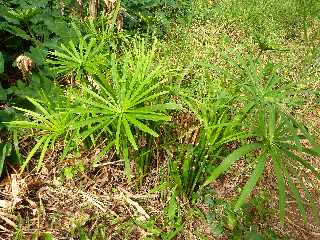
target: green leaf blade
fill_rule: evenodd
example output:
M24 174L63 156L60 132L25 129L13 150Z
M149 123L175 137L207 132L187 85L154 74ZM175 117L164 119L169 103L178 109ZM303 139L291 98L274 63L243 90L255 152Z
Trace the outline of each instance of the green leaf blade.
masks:
M238 159L251 151L260 147L260 145L258 144L249 144L239 148L226 157L222 163L216 168L213 171L202 186L203 187L204 187L212 182L217 179L220 175L231 167Z

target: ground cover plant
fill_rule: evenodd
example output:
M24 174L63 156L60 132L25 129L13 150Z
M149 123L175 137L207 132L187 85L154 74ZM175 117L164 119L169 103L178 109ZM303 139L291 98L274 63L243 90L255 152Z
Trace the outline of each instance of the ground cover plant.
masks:
M55 1L11 0L0 4L0 37L3 44L0 50L0 175L0 238L5 239L270 239L316 239L320 236L319 220L320 192L320 108L319 104L320 54L320 6L318 1L300 1L296 0L276 1L227 0L153 1Z

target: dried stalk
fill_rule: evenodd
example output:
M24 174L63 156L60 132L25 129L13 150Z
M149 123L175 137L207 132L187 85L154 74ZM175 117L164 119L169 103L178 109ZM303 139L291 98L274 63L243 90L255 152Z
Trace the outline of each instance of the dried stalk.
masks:
M90 0L89 5L89 10L90 18L92 19L96 19L98 15L99 5L99 0Z

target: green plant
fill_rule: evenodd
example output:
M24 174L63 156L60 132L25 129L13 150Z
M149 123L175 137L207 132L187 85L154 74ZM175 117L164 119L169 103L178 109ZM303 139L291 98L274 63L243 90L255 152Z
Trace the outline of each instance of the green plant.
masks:
M189 8L192 3L193 2L189 0L185 1L177 0L156 0L152 1L146 0L124 0L120 2L125 9L128 16L125 20L125 28L132 31L133 30L139 29L139 31L143 31L156 34L161 36L169 32L172 24L172 20L177 21L185 18L188 13Z
M0 121L2 153L6 152L6 160L15 165L19 163L18 144L13 143L12 132L5 128L5 123L14 119L20 119L20 112L12 108L12 105L23 108L28 108L30 103L25 98L26 96L38 98L39 88L49 92L53 87L52 79L44 60L49 50L55 48L57 43L72 39L74 34L69 28L69 24L67 19L61 16L54 2L49 0L38 1L34 0L9 0L0 2L0 36L1 42L0 65ZM17 59L22 57L28 59L30 64L28 72L20 71L23 64L17 64ZM19 133L14 135L21 135Z
M139 184L142 186L144 178L147 175L152 164L151 165L154 156L154 152L156 151L155 147L153 145L153 139L149 139L146 135L146 134L143 133L138 136L140 148L137 154L136 164L137 174L140 179Z
M57 109L57 102L54 107L50 106L50 103L41 103L41 101L37 100L27 97L27 98L35 107L37 111L34 111L26 109L16 107L14 108L25 113L33 119L31 120L20 120L12 121L7 123L9 127L19 129L27 129L36 130L31 132L30 134L38 137L37 143L35 145L30 151L26 159L23 163L21 167L21 173L25 168L34 155L41 149L41 153L37 164L37 168L38 172L43 166L43 163L47 150L54 147L56 142L61 141L59 140L64 139L64 143L65 151L68 151L70 147L73 140L72 136L75 136L71 130L75 130L72 127L74 116L70 110L71 109Z
M133 133L138 130L158 138L158 134L148 126L148 123L154 121L169 121L171 118L162 112L168 109L172 109L176 108L176 104L166 103L155 103L156 99L168 93L168 91L161 91L161 88L168 79L160 79L164 73L161 65L153 67L153 61L155 49L147 51L143 43L135 43L134 47L132 51L126 51L121 62L113 55L111 61L111 76L106 76L101 72L97 72L93 81L95 87L91 89L87 86L83 84L81 87L81 97L77 93L73 96L80 105L74 112L80 116L85 116L77 123L79 127L87 130L82 133L82 140L95 133L97 137L103 134L114 139L114 143L118 154L122 153L125 160L125 166L127 174L129 175L130 168L128 156L128 143L130 143L135 150L139 150Z
M43 67L44 63L44 59L49 49L55 48L56 44L73 38L74 32L70 30L68 22L62 17L57 9L50 9L49 6L51 1L47 0L41 1L35 1L25 0L15 1L12 0L0 3L0 13L1 17L0 26L0 35L3 45L3 51L6 67L4 76L11 75L11 64L15 59L18 53L24 53L29 56L38 67Z
M314 24L314 19L318 18L319 20L320 3L318 1L312 0L306 1L308 0L298 0L294 1L295 8L298 14L297 13L296 21L302 22L299 24L302 25L303 31L304 40L307 42L310 40L315 40L310 38L316 38L319 34L319 32L315 32L313 36L310 33L310 37L308 31L310 27Z
M6 158L11 155L12 147L10 143L0 143L0 177L1 175L2 174L5 163Z
M220 19L224 22L230 22L235 23L247 32L260 47L264 50L276 48L278 50L284 42L284 38L289 38L294 39L304 37L304 41L308 41L308 36L307 32L310 26L318 20L320 6L318 1L310 0L277 1L273 0L262 1L262 0L253 1L249 0L241 0L239 1L229 0L227 1L222 1L215 4L212 11L216 18L216 19Z
M75 32L76 39L69 40L67 44L63 43L61 44L60 48L56 48L54 51L50 51L46 62L51 66L51 70L60 76L67 77L80 81L81 80L88 80L98 69L105 68L109 62L110 52L117 50L117 41L121 38L121 34L117 32L115 28L120 9L120 0L115 8L111 13L106 16L102 16L95 19L89 19L85 22L74 19L71 24L74 34Z
M121 1L116 1L116 5L112 11L106 15L101 16L96 19L88 19L88 20L84 22L80 21L78 25L79 30L83 33L81 34L87 35L98 40L99 44L101 42L105 43L105 47L107 48L114 47L113 45L117 39L118 38L119 38L123 35L125 35L125 33L117 31L116 32L117 24L117 18L122 15L121 11L120 6Z
M244 156L250 152L254 151L259 153L259 157L252 162L256 165L248 181L244 187L238 200L235 206L236 209L240 208L251 193L253 189L264 172L264 168L269 160L271 161L277 182L279 197L280 220L284 223L286 200L286 185L287 185L305 222L307 221L307 217L304 202L299 191L303 191L305 196L310 204L315 220L318 221L318 213L316 205L311 193L305 186L303 181L296 179L299 169L303 168L313 174L320 181L320 173L308 160L307 155L312 156L320 156L319 146L303 124L296 120L289 112L287 103L290 99L288 85L281 83L281 79L277 76L277 72L272 70L271 65L267 65L267 71L257 71L258 62L250 58L245 71L243 89L246 104L242 121L246 118L249 120L246 126L255 138L255 142L243 146L239 148L226 157L220 165L211 172L210 176L203 185L202 188L215 180L223 173L229 169L240 157ZM303 142L306 142L308 146L304 146ZM308 181L313 182L310 178Z
M105 53L103 53L103 48L106 42L99 42L94 38L87 36L83 37L78 31L78 42L77 47L73 41L69 41L68 46L61 44L61 49L50 52L49 57L47 63L51 65L52 71L59 75L73 79L78 80L83 80L88 78L88 75L92 74L96 68L98 68L105 62L107 57Z
M239 130L237 119L232 117L230 109L233 99L221 91L220 93L209 93L209 96L204 97L200 100L193 99L187 96L183 96L184 101L197 118L200 123L198 135L194 137L197 139L195 146L191 144L183 144L179 146L176 152L176 155L169 159L169 172L174 183L176 191L180 194L184 194L187 198L187 199L195 201L198 196L198 191L200 187L206 180L211 169L217 164L217 160L225 154L225 147L227 143L239 141L239 140L248 136L246 132ZM182 92L180 94L184 95Z
M0 52L0 73L1 75L4 71L4 58L2 52Z
M72 165L73 166L65 167L63 170L63 177L64 177L68 180L69 180L73 179L80 171L80 173L85 171L85 169L86 169L84 164L81 160L80 162L78 162Z
M4 122L12 119L14 115L13 111L2 110L1 112L0 110L0 118L1 122L0 127L0 178L3 174L5 169L6 169L7 163L9 163L14 166L14 165L18 165L20 162L20 154L18 144L18 134L17 130L9 131L4 123Z

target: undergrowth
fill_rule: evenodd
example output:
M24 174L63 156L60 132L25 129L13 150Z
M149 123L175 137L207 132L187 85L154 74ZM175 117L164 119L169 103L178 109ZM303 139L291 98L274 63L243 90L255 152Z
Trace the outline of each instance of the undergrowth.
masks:
M26 239L32 229L37 229L31 234L34 239L54 239L62 236L77 239L209 239L223 237L230 239L284 239L292 236L299 238L299 233L285 231L288 222L297 221L305 226L319 224L319 195L317 187L320 180L318 160L320 153L318 126L310 123L319 121L319 64L320 18L318 1L266 1L232 0L210 1L117 1L111 11L100 11L96 19L77 15L77 8L68 1L58 3L51 1L12 0L0 4L0 37L5 44L0 53L0 100L1 104L0 173L4 176L44 176L51 184L45 189L37 186L36 191L45 191L61 201L79 199L79 210L72 208L70 217L53 207L46 216L46 207L52 199L32 198L31 189L12 196L12 210L20 216L12 221L6 216L0 220L16 229L12 232L2 232L13 239ZM33 213L19 211L19 204L30 204ZM66 225L59 229L59 216L63 217ZM48 224L35 223L32 214ZM305 119L312 113L309 109L314 109L313 119ZM117 27L122 18L124 29ZM292 219L292 210L300 214Z

